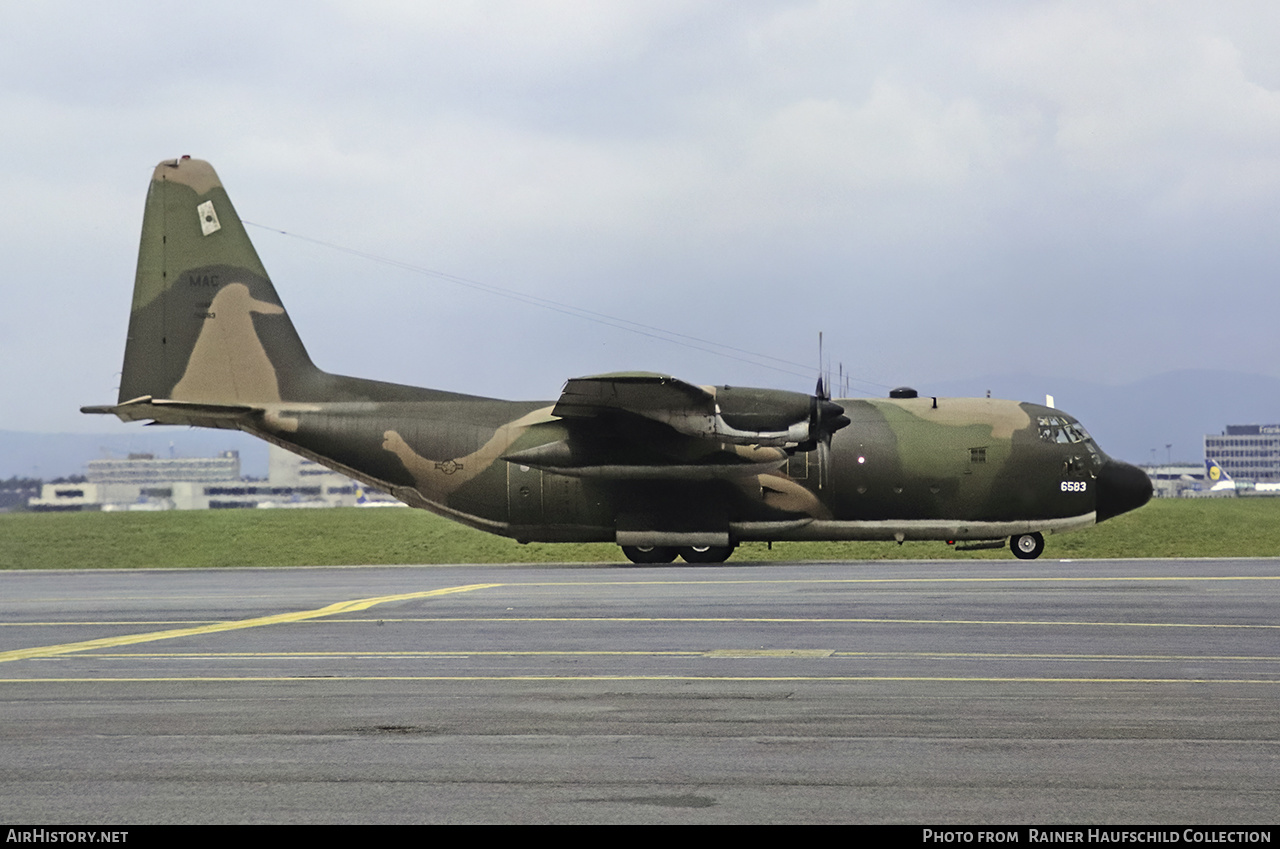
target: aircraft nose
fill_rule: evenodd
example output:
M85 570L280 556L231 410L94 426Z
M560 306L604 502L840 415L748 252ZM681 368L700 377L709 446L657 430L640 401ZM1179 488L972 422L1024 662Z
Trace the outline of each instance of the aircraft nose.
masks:
M1097 483L1096 521L1100 522L1142 506L1150 500L1153 490L1149 476L1138 467L1108 458L1099 471Z

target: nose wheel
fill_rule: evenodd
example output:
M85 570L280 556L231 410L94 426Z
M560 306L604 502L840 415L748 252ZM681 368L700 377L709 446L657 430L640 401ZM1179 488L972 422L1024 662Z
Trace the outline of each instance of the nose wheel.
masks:
M1037 559L1043 551L1045 546L1043 534L1036 532L1011 536L1010 541L1010 547L1013 553L1017 558L1025 560Z

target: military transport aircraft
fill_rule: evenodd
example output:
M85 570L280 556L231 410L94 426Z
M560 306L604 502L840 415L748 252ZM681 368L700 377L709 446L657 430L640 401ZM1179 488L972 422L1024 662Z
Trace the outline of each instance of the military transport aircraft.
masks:
M1085 527L1144 505L1152 494L1149 479L1139 468L1108 458L1074 418L1052 407L1001 400L927 397L903 387L884 399L831 399L821 379L814 395L770 389L693 385L666 375L638 371L569 379L557 401L513 402L329 374L313 365L216 174L208 163L184 157L157 165L148 193L118 404L82 408L85 413L113 414L122 419L242 430L390 493L403 502L518 541L611 541L636 563L721 562L743 541L824 540L943 540L963 548L1002 547L1006 538L1017 558L1036 558L1044 548L1044 535Z

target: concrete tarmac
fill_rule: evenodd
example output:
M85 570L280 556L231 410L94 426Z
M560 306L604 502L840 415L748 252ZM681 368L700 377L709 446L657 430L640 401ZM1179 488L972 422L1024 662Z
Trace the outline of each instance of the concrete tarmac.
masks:
M647 567L560 565L26 572L0 572L0 796L8 822L50 824L241 823L674 823L765 822L1270 824L1280 809L1280 560L873 562Z

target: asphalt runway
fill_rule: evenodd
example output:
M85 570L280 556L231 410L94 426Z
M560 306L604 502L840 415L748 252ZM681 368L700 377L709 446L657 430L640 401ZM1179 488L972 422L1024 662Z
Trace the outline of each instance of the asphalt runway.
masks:
M39 824L468 822L571 823L869 822L925 823L1275 823L1280 799L1280 560L1010 561L731 565L693 568L556 565L28 572L0 572L0 789L5 821Z

